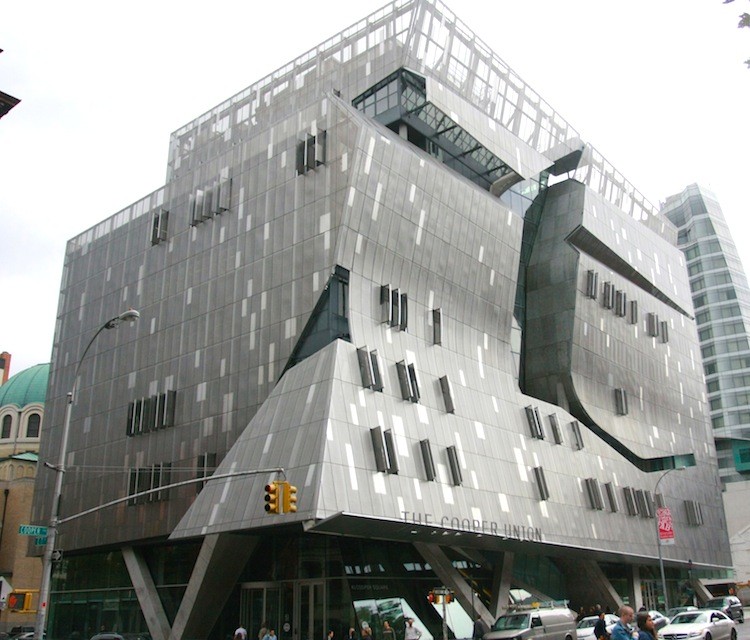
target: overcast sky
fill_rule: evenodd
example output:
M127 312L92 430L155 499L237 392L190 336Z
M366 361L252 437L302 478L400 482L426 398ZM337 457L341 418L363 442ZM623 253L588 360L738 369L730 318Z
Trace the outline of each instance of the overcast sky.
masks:
M174 130L385 4L381 0L292 2L133 0L129 3L29 0L4 3L0 18L0 90L23 100L0 123L0 348L13 354L12 373L50 359L65 242L165 183L169 134ZM750 72L742 62L750 56L750 29L737 30L738 14L749 9L745 1L725 5L719 0L459 0L447 0L450 9L656 205L696 181L717 194L745 265L750 265L750 207L745 193L750 185Z

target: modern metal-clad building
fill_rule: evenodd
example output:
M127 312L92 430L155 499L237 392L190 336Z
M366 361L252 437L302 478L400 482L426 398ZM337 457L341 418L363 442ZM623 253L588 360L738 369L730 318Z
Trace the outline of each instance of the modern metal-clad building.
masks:
M670 508L675 542L663 548L670 600L687 597L692 577L726 570L730 561L687 271L672 228L628 182L439 1L395 1L172 134L167 184L68 243L50 385L51 419L41 455L50 458L57 449L65 401L79 354L100 322L128 305L141 311L141 322L101 337L80 372L63 494L63 518L125 496L130 500L62 524L60 538L65 560L56 569L50 630L64 634L85 610L87 626L149 631L154 638L222 638L240 622L254 633L266 622L285 640L373 628L377 639L386 620L400 638L409 616L428 635L440 633L443 612L426 598L436 585L453 590L449 634L467 638L476 614L490 620L513 600L566 598L577 606L658 603L657 509ZM265 486L276 478L298 487L296 511L270 515L264 508ZM39 477L35 520L42 523L50 508L52 473Z

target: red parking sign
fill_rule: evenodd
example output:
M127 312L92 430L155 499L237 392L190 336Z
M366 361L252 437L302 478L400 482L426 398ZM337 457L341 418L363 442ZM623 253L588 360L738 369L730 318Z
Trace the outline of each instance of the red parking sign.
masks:
M657 509L658 527L660 544L666 545L669 544L674 544L674 532L671 513L668 507L662 507Z

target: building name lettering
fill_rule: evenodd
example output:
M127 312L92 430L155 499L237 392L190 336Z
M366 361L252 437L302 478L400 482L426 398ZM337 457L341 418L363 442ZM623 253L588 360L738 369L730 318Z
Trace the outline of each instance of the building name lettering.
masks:
M435 526L443 528L502 537L521 541L542 542L542 528L519 524L499 523L495 521L445 516L440 517L431 513L401 511L402 516L405 523L418 525Z

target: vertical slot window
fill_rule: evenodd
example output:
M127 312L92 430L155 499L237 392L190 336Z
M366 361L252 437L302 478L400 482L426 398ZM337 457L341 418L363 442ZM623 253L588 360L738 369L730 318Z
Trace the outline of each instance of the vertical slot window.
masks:
M196 467L196 478L200 478L207 479L213 474L216 468L216 463L217 457L216 453L205 453L198 456ZM196 493L200 492L207 482L204 481L202 482L196 483Z
M550 414L548 417L553 436L554 442L559 445L564 443L562 431L560 427L559 421L556 414Z
M372 388L374 391L383 392L384 387L377 351L373 350L369 354L371 366L373 384Z
M622 388L616 388L615 391L615 406L616 414L620 416L628 415L628 402L626 390Z
M623 487L623 493L625 500L626 508L628 515L633 516L638 516L638 509L636 501L634 494L634 490L630 487Z
M590 507L595 510L603 510L604 506L604 502L600 484L595 478L586 478L585 482L587 493L589 500Z
M382 472L388 472L388 465L384 441L381 427L378 426L370 429L371 438L377 471Z
M598 292L598 274L592 270L587 270L586 287L586 295L588 298L596 300Z
M629 302L628 320L630 324L637 324L639 320L638 305L637 301L633 300Z
M428 438L420 441L420 446L426 479L429 481L434 481L436 477L436 471L430 443Z
M604 485L609 505L610 511L614 513L619 511L619 505L613 483L609 482Z
M624 291L620 290L617 290L615 296L615 312L618 317L625 317L627 313L627 297Z
M457 451L455 446L449 446L447 449L447 453L452 482L453 486L461 486L463 480L458 457Z
M453 393L451 384L446 374L446 376L439 378L440 386L445 406L446 413L455 413L455 407L453 399Z
M669 326L668 321L660 321L660 335L662 343L667 343L669 340Z
M389 429L383 431L383 434L387 459L387 472L391 474L397 474L399 469L396 453L396 449L392 431Z
M438 345L442 345L442 312L440 308L432 310L433 330L433 344Z
M534 474L536 481L537 487L539 494L539 498L542 502L548 500L550 495L543 468L541 467L534 467Z
M357 354L362 383L363 388L374 389L374 373L372 370L372 361L366 346L363 348L357 348Z
M544 439L544 433L538 409L530 405L524 408L530 429L531 437L538 439Z
M391 290L391 308L390 306L391 313L389 321L389 326L394 327L399 326L400 322L400 304L401 298L400 293L398 288Z
M573 448L576 450L580 450L584 448L584 442L579 422L575 420L570 423L573 439Z
M602 303L604 307L608 309L612 309L614 305L615 293L614 285L609 282L605 282L603 286L603 296Z
M402 331L406 331L408 326L408 299L406 294L402 293L400 296L399 321L399 329Z
M658 315L654 313L647 313L647 334L652 337L658 337L660 325Z
M391 310L392 301L390 285L382 285L380 288L381 321L381 323L390 323L392 315L392 308Z

